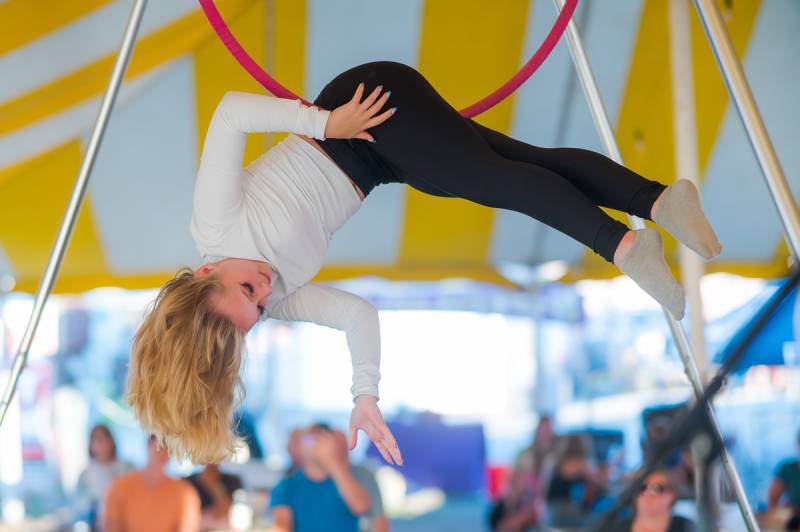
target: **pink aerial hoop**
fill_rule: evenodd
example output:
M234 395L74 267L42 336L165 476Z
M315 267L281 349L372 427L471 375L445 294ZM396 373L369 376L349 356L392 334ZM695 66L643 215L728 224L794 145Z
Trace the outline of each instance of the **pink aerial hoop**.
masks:
M462 116L470 118L482 113L501 102L526 82L548 57L563 34L572 17L579 0L567 0L549 33L538 49L519 71L502 86L481 100L460 111ZM273 78L259 65L252 58L239 43L228 27L215 5L213 0L198 0L213 29L228 50L246 71L267 90L274 95L281 98L300 99L307 105L311 104L293 93Z

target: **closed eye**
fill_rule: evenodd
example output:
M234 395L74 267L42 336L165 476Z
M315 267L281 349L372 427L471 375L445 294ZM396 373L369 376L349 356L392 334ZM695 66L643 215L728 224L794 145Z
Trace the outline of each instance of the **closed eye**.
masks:
M247 291L251 297L254 293L254 288L251 283L246 282L241 284Z

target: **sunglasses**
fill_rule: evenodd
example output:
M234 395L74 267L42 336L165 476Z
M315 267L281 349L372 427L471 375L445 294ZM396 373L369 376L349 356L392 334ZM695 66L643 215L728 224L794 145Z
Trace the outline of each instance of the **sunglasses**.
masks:
M671 488L665 484L661 484L653 483L651 484L644 484L640 486L639 491L640 494L643 494L647 492L651 493L655 495L660 495L667 492L671 492Z

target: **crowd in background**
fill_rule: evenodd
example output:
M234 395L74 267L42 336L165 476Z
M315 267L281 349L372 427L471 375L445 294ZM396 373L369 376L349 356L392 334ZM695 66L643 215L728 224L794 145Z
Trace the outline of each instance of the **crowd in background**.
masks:
M560 436L555 433L551 419L544 415L538 424L531 444L520 452L511 470L504 494L493 504L489 517L490 529L499 532L513 532L529 530L545 530L549 527L579 530L584 528L608 509L622 487L629 478L623 475L612 481L610 472L614 464L597 459L591 451L591 442L587 435L571 434ZM645 478L625 516L615 525L614 532L682 532L696 529L693 521L674 512L676 501L695 499L694 468L691 451L688 446L677 451ZM767 507L762 514L783 530L800 530L800 460L793 458L779 463L769 489ZM645 460L655 447L658 440L666 436L664 424L654 423L647 426L643 448ZM723 484L721 491L721 501L733 500ZM797 449L800 456L800 433L797 434Z
M223 472L217 464L207 465L196 473L181 479L169 477L165 471L170 457L153 436L147 439L148 460L142 469L135 469L117 456L115 440L106 425L96 425L90 432L89 464L80 476L74 499L79 518L94 529L113 532L136 530L169 530L190 531L228 528L233 500L243 484L239 477ZM587 434L556 434L551 418L542 415L530 444L519 453L509 472L502 495L493 503L488 516L489 529L500 532L546 530L550 527L580 530L610 507L627 477L615 473L612 461L598 460ZM389 521L384 512L380 489L371 469L351 463L345 435L322 422L291 431L287 447L291 463L271 492L267 519L275 531L389 531ZM645 478L631 505L614 527L614 532L682 532L696 529L692 521L673 512L677 500L694 498L692 453L683 448ZM800 461L796 458L779 463L768 494L768 511L777 514L785 530L800 530ZM646 457L655 439L662 436L658 423L648 428L643 446ZM796 441L800 453L800 432Z
M115 440L106 425L96 425L90 432L89 464L80 477L74 498L79 520L89 524L92 529L113 532L146 530L187 532L201 530L228 529L231 509L236 492L244 487L238 476L222 472L217 464L206 465L202 470L183 479L172 478L165 473L170 456L153 435L147 439L148 459L143 469L135 469L117 457ZM380 490L372 472L365 467L351 464L345 435L322 422L309 427L295 429L289 438L288 449L291 463L284 476L273 488L270 495L269 519L275 532L327 530L333 532L388 531L389 523L384 513Z

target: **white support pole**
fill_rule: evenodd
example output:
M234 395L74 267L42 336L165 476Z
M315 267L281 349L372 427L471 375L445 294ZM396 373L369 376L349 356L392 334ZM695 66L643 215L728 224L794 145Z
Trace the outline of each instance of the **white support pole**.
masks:
M689 0L669 0L670 53L673 105L673 126L675 150L676 177L690 180L700 189L699 163L697 149L696 114L693 81L689 6ZM690 343L703 384L708 382L708 365L706 357L702 296L700 289L700 281L704 272L704 265L701 257L681 244L678 251L681 268L681 279L687 298ZM690 445L694 463L696 500L701 528L706 529L715 524L719 513L719 492L712 480L715 476L705 467L707 446L700 450L698 443L701 439L695 437Z
M572 59L579 77L597 129L608 156L618 163L624 164L602 99L576 25L572 19L568 26L566 34ZM696 397L702 397L704 389L702 380L694 359L687 335L676 319L665 308L664 313L674 339L679 354ZM736 468L724 445L721 457L724 468L732 487L747 529L751 532L760 530L748 502ZM706 404L708 414L714 438L723 443L723 438L713 410L710 405ZM640 218L629 216L629 224L637 230L646 227ZM563 7L564 0L553 0L559 10Z
M800 256L800 214L795 203L779 160L772 144L739 60L719 11L714 0L693 0L729 92L738 111L783 225L789 246L796 261Z
M37 291L31 316L26 328L18 351L14 359L10 376L0 402L0 425L1 425L14 394L20 376L26 364L31 345L45 305L51 293L76 222L88 183L113 106L124 77L147 0L135 0L116 61L105 93L100 108L81 167L72 192L42 279Z

